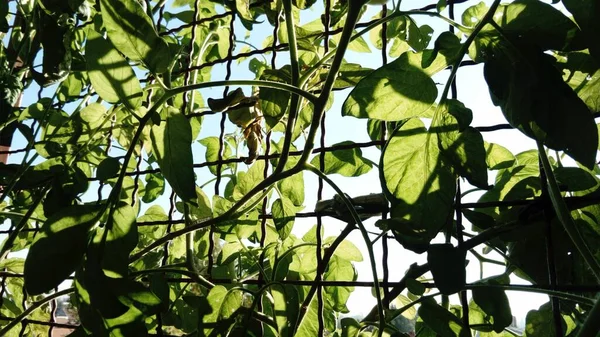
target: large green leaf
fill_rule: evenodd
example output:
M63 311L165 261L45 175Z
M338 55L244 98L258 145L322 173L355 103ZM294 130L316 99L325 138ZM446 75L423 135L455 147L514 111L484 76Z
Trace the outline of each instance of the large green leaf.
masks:
M279 285L271 287L271 295L273 296L275 313L276 315L275 319L278 327L280 336L292 336L294 327L295 327L298 314L298 310L300 306L298 295L298 292L294 286L286 285Z
M274 201L271 210L275 226L282 240L286 239L289 235L293 227L296 213L302 209L302 207L298 207L293 204L287 197L282 197Z
M114 103L123 102L128 108L133 110L141 106L142 92L141 86L132 68L113 46L110 42L103 39L100 35L90 28L88 31L88 40L85 47L87 68L90 81L94 89L100 96L103 99L110 103Z
M88 243L88 232L98 222L101 205L77 205L62 209L56 213L45 222L40 233L38 234L27 255L24 268L25 282L25 287L30 295L35 295L50 291L72 274L81 263Z
M544 304L537 310L532 310L527 313L526 317L525 336L530 337L556 336L558 332L556 331L555 326L552 310L550 303L549 302ZM566 326L564 321L565 320L561 319L562 330L565 331Z
M486 162L488 169L493 170L504 169L512 166L515 161L515 157L509 150L502 146L494 143L490 143L484 142L485 149L486 155Z
M581 33L576 25L566 16L553 6L538 0L518 0L506 5L500 5L493 17L494 21L501 27L504 35L510 37L518 37L528 43L532 43L544 50L550 49L557 50L576 50L585 48L581 42ZM471 49L476 55L485 57L485 51L481 47L485 47L491 42L498 41L499 34L492 26L487 25L477 38ZM462 16L463 24L470 27L477 25L488 11L488 7L482 2L465 10Z
M220 285L217 285L211 289L206 298L210 307L204 309L206 313L202 318L202 322L200 323L203 328L204 336L209 336L214 329L217 325L214 324L210 325L205 323L214 323L218 321L221 306L228 292L226 288Z
M287 111L290 99L290 95L288 92L271 88L261 88L259 93L260 105L268 128L274 128L285 114ZM262 80L273 81L287 83L290 81L289 66L281 69L265 69L260 78Z
M451 244L431 244L427 253L427 260L431 270L436 286L442 294L449 295L453 294L463 289L466 283L466 251L452 246Z
M335 255L330 259L327 271L324 276L324 280L331 281L356 281L358 275L351 262L343 257ZM345 313L350 312L346 305L346 304L351 294L354 290L354 287L350 286L338 286L334 287L325 287L325 293L330 301L331 301L332 309L338 312Z
M583 33L583 35L588 45L587 46L590 52L599 63L600 61L600 41L598 41L597 34L600 29L600 4L594 0L563 0L562 2L567 9L573 16Z
M395 131L385 148L380 162L380 178L384 192L392 202L392 219L388 224L388 228L394 230L397 237L405 235L427 242L433 238L447 221L452 211L452 206L456 187L454 174L441 157L435 134L429 134L420 120L415 118L407 121Z
M130 59L134 61L141 61L154 73L161 73L166 71L169 65L171 57L168 45L157 33L154 28L151 18L146 14L138 1L134 0L100 0L102 18L109 37L118 50Z
M586 105L562 79L561 75L555 68L551 57L531 47L512 40L511 42L519 48L518 52L513 49L497 48L493 50L497 55L485 63L484 73L494 104L500 106L509 123L520 130L529 137L542 141L549 147L554 149L564 151L577 161L589 168L594 166L598 144L598 135L593 116Z
M319 335L318 324L319 320L318 315L318 305L317 296L314 295L301 321L299 322L295 337L313 337ZM335 331L336 322L333 309L329 300L325 300L323 304L323 321L325 330L331 331Z
M195 181L193 163L191 128L187 118L177 110L168 108L167 111L167 118L159 125L154 125L151 131L152 149L162 173L173 189L176 193L183 201L193 203L196 198Z
M218 161L219 157L219 137L208 137L203 139L199 140L199 142L206 147L205 158L206 162L214 162ZM232 151L230 146L225 141L223 148L223 159L229 159L232 155ZM216 175L217 171L217 165L210 165L208 167L212 174ZM230 164L229 167L234 167L236 164Z
M503 289L495 288L475 288L472 290L473 300L483 311L492 325L495 332L499 333L501 332L512 323L512 315L510 305L507 297ZM493 285L509 283L508 277L503 277L499 278L491 278L477 282L477 284L489 284Z
M342 115L360 118L366 118L390 121L396 121L422 114L431 107L437 97L437 89L433 80L421 68L420 63L412 63L409 57L410 52L406 52L394 61L374 71L360 81L352 91L344 103L342 110Z
M104 239L104 244L102 260L102 267L105 273L113 277L124 277L128 274L129 256L130 252L136 247L138 240L138 233L136 221L137 214L135 209L127 203L121 201L116 208L112 217L110 229L107 225L102 230L98 230L94 239L94 244L101 246Z
M471 127L463 127L461 124L460 114L462 110L466 110L470 112L461 102L453 100L448 100L437 110L438 118L434 120L432 127L438 135L439 143L442 153L458 174L466 178L473 185L485 189L488 187L488 182L486 156L483 138L480 132Z
M249 168L247 172L240 172L237 183L234 188L233 193L233 200L239 200L249 192L264 179L264 169L265 165L264 161L257 161Z
M331 151L328 151L324 154L325 164L323 172L326 174L339 174L348 177L354 177L362 175L369 172L374 164L371 161L363 157L361 149L351 146L355 143L348 141L333 145L333 147L340 146L348 146L351 148ZM316 155L311 161L312 166L320 167L320 155Z
M425 324L441 337L465 337L472 336L468 327L464 327L460 319L438 304L432 299L425 299L422 303L418 310L418 314Z

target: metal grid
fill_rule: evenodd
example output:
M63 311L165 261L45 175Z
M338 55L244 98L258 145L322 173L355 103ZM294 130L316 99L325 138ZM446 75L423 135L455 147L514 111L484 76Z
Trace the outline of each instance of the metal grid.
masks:
M164 5L158 14L158 26L164 29L158 34L166 36L190 27L194 33L196 26L219 19L229 19L230 25L227 57L196 65L191 65L192 52L190 52L190 66L177 72L184 73L185 83L189 85L192 72L219 65L225 65L226 72L225 81L232 77L232 67L234 61L256 55L271 54L271 66L274 70L278 53L287 51L288 44L278 42L279 19L273 28L273 43L268 47L235 54L235 11L227 11L212 17L200 17L197 0L194 10L195 20L169 29L162 26ZM322 279L323 273L332 255L333 249L328 250L323 256L321 249L317 249L317 276L313 281L283 280L279 283L297 286L310 286L312 291L317 294L319 323L319 336L324 335L323 308L323 288L340 286L373 287L375 282L365 281L327 281ZM412 265L407 271L405 277L398 281L389 281L388 240L394 237L383 235L381 242L383 252L380 262L383 268L383 280L379 284L383 287L385 308L389 308L390 301L401 293L406 287L406 280L418 278L429 270L423 265ZM550 219L547 215L547 234L545 238L547 250L548 276L548 285L518 286L525 290L543 289L573 292L600 292L600 285L558 285L556 281L556 271L553 258L553 239L549 232ZM319 147L312 151L320 157L320 170L325 166L325 153L337 150L370 148L384 145L386 138L386 124L382 122L382 134L380 140L360 143L326 146L326 130L325 116L321 123ZM481 203L463 203L461 199L460 180L454 204L458 230L458 246L464 246L462 227L462 210L503 206L529 205L535 200L489 202ZM244 162L244 158L224 159L226 114L222 114L219 126L219 156L217 161L194 163L194 168L217 166L217 177L214 189L214 195L221 195L222 167L227 164ZM57 299L61 293L56 288L56 293L42 300L50 307L50 321L23 319L20 335L24 335L27 325L39 325L48 327L48 333L51 337L55 328L72 329L78 325L56 322ZM156 221L138 222L137 226L167 226L167 236L171 231L173 226L186 223L184 219L176 219L175 201L176 195L172 193L169 199L168 221ZM317 248L322 245L321 229L323 216L328 214L313 212L296 213L296 218L314 218L317 222ZM267 220L274 217L268 213L267 198L262 203L260 247L264 247ZM0 308L3 304L3 295L7 291L6 280L10 278L22 278L23 274L12 273L2 270L0 274ZM139 181L145 174L158 173L159 169L141 169L141 155L136 170L127 172L126 176L134 177L137 191ZM270 153L270 133L266 139L266 149L263 155L258 156L257 160L265 162L264 177L268 176L269 160L278 158L277 154ZM559 303L558 298L551 297L552 306L556 331L562 331ZM341 33L341 29L331 30L325 23L324 27L324 48L327 53L329 46L329 38ZM476 127L481 133L513 128L507 124ZM468 307L466 291L461 291L460 300L463 307L463 320L468 326ZM540 164L542 188L541 200L549 198L543 169ZM260 278L234 282L237 284L252 285L263 285L267 283ZM331 15L329 8L332 0L325 0L324 22L328 23ZM194 279L184 277L180 278L168 278L168 282L183 283L194 283ZM384 38L381 56L382 64L387 64L387 42ZM317 200L323 200L323 180L318 178ZM158 327L156 336L170 336L163 331L163 323L157 314ZM169 253L169 243L164 245L161 267L166 264ZM335 247L348 235L350 231L343 231L331 246ZM233 280L209 278L215 284L233 284ZM187 117L198 117L216 113L211 111L196 113L188 113ZM102 197L102 189L106 183L90 177L89 181L99 181L98 198ZM1 153L16 154L26 152L28 148L19 148ZM456 99L457 93L456 79L451 86L451 97ZM212 269L214 265L212 254L208 254L208 270ZM193 51L196 34L192 33L189 49ZM38 232L39 226L33 228L24 228L21 232ZM376 20L368 22L358 23L357 28L367 27ZM453 2L449 1L450 18L454 17ZM111 149L112 143L110 136L105 149L107 154ZM430 10L435 8L436 4L430 4L419 9ZM290 156L302 156L302 151L290 151ZM0 231L0 235L13 233L13 228ZM585 197L566 198L576 201L590 199ZM474 65L472 61L465 61L460 66ZM383 16L387 15L387 7L382 5ZM212 237L215 230L214 226L208 226ZM215 248L215 242L211 239L210 252ZM387 24L382 25L383 37L386 33ZM184 105L189 105L189 98L185 94ZM435 288L433 283L423 283L426 287ZM25 307L27 294L23 294L23 306ZM140 81L152 83L153 79L147 78ZM229 87L225 87L223 95L229 93ZM42 89L38 93L38 99L42 99ZM302 307L305 311L309 304L305 302ZM0 318L4 320L10 320L9 316ZM59 104L54 104L58 109L63 107ZM386 219L387 214L383 213L381 218ZM116 125L113 119L111 129ZM600 117L600 113L596 113L594 117Z

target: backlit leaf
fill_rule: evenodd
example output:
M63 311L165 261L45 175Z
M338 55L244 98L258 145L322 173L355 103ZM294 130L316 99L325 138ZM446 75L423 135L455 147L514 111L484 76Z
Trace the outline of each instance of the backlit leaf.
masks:
M134 61L142 61L153 73L161 73L167 70L170 60L170 52L167 44L156 32L152 23L151 19L136 0L100 0L102 18L110 39L118 50L130 59Z
M193 157L191 145L192 141L191 136L191 128L189 122L180 112L175 109L168 109L166 121L152 127L151 136L153 152L164 176L167 180L172 188L183 201L193 203L196 198L194 169L193 166Z
M50 291L72 274L82 261L88 242L88 232L98 221L98 213L101 209L102 205L78 205L65 208L57 212L46 221L29 250L24 266L25 286L29 294L35 295Z
M352 91L344 103L342 111L342 116L351 116L359 118L366 118L390 121L397 121L402 119L420 115L431 107L437 96L437 89L432 79L420 68L420 64L411 63L407 52L392 62L374 71L360 81Z
M451 170L442 160L435 135L429 134L420 120L415 118L409 120L394 132L384 150L380 166L380 177L385 194L390 198L392 205L392 218L390 230L399 231L398 235L411 235L427 242L434 237L446 222L451 211L455 192L455 177Z
M324 154L325 158L325 164L323 172L326 174L339 174L346 177L354 177L362 175L369 172L374 164L371 161L363 157L361 149L351 146L353 142L348 141L333 145L333 146L350 146L351 148L329 151ZM316 167L320 167L320 155L316 155L311 161L311 164Z
M91 83L95 91L105 100L110 103L115 103L122 102L130 109L134 110L141 105L142 91L140 84L132 68L113 46L110 42L105 40L97 33L92 29L88 29L88 39L85 50L88 74Z
M432 299L426 299L421 305L418 310L418 314L425 324L440 336L449 337L466 337L471 336L469 328L463 326L459 318L438 304Z

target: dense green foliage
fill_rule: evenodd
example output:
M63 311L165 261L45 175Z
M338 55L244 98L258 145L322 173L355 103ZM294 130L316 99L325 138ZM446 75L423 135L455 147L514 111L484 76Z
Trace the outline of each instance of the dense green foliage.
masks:
M24 320L49 321L49 300L69 293L81 324L71 336L143 336L149 333L194 336L407 336L409 331L397 323L399 315L414 320L418 336L510 336L511 312L505 290L538 291L559 299L527 314L525 336L591 336L600 319L594 293L562 291L600 282L600 231L598 129L593 116L600 111L600 4L593 0L561 0L550 4L536 0L484 3L469 0L460 20L452 18L445 0L419 10L407 10L398 2L366 23L367 0L226 0L15 0L0 2L0 140L23 139L14 164L0 163L0 217L11 230L0 247L1 281L0 336L46 336L47 328ZM539 148L514 155L502 145L485 141L481 129L471 126L474 112L451 93L451 83L463 63L481 64L492 103L500 108L509 124L537 142ZM332 151L312 154L325 112L331 107L337 89L351 89L340 110L345 119L361 119L373 141L379 141L379 163L367 159L349 136ZM338 237L322 237L316 226L301 238L292 233L296 215L306 206L304 178L314 173L338 193L337 197L317 207L317 211L348 223ZM246 28L250 39L265 25L277 31L263 42L265 57L276 51L289 64L277 69L266 58L247 56L254 79L214 78L221 60L255 49L253 45L235 48L231 21ZM411 266L399 284L382 291L373 251L377 235L389 233L403 248L427 255L427 264ZM370 262L377 305L362 322L339 316L348 312L347 303L353 285L319 287L317 281L356 281L357 273L353 263L364 259ZM358 181L370 170L378 170L383 195L351 200L329 177L336 174ZM503 257L506 273L472 283L466 282L466 260L490 262L473 249L483 246ZM390 61L376 69L344 60L349 51L370 53L372 45L384 51ZM235 133L200 138L204 113L219 113ZM460 208L460 182L481 192L481 207ZM424 15L453 27L441 32L414 20ZM389 214L376 222L378 233L368 233L362 220L382 211ZM359 230L367 246L366 256L345 236ZM330 4L330 8L319 19L301 25L300 17ZM199 89L231 86L221 97L203 98ZM534 284L530 289L509 284L510 273ZM204 187L214 180L226 187L216 194ZM35 96L37 86L55 90L51 97ZM460 303L448 303L448 296L458 293ZM448 78L441 91L434 78ZM547 248L549 233L553 239L550 259ZM432 242L441 233L447 243ZM66 279L70 289L56 290ZM34 100L22 108L22 98ZM193 152L202 146L204 158Z

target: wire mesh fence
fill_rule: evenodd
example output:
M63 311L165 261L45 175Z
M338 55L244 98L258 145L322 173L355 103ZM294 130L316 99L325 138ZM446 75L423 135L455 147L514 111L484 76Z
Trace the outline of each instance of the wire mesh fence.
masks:
M166 23L165 6L154 7L159 36L172 37L188 29L191 34L186 46L187 60L182 60L182 66L173 71L173 75L181 78L184 85L192 84L199 72L218 73L223 81L236 80L237 61L256 56L268 58L270 68L276 71L278 63L286 63L289 58L289 44L279 39L283 21L281 12L277 13L273 24L262 24L271 30L272 42L262 48L249 51L240 50L236 35L241 33L238 12L226 8L222 13L206 17L199 6L200 1L193 1L188 17L192 18L188 23L175 20ZM309 288L317 297L318 336L326 335L324 288L332 287L375 287L375 281L339 280L325 280L323 276L335 249L354 227L348 227L332 242L323 242L323 217L339 218L339 214L329 209L294 213L294 218L311 218L316 222L315 247L329 247L325 249L315 249L316 263L316 274L313 280L289 279L277 280L279 284ZM77 327L77 323L64 321L64 304L58 305L62 292L55 288L54 294L38 300L44 305L31 304L26 293L15 294L7 280L23 277L23 273L14 272L5 267L0 273L0 308L6 308L8 295L19 300L26 313L31 307L48 315L28 316L22 320L18 335L34 334L29 326L45 327L49 336L60 336ZM246 156L226 157L227 139L227 114L206 109L195 109L194 95L182 95L184 113L188 119L219 115L218 125L202 126L215 128L218 141L216 160L197 161L193 165L195 169L214 169L214 196L223 195L227 184L223 172L226 165L239 164L249 161ZM464 202L460 182L454 201L454 225L458 232L455 236L458 245L472 249L478 244L484 242L485 237L476 242L465 240L463 210L497 207L524 206L538 205L540 200L547 200L549 195L543 168L540 168L541 195L534 199L479 202ZM389 310L392 300L407 288L407 280L419 278L429 270L423 265L412 265L401 280L390 280L390 265L389 246L398 244L392 235L384 233L371 233L379 239L382 253L378 260L383 272L379 285L383 292L383 305ZM214 223L195 223L196 229L208 231L209 245L204 263L206 279L214 284L242 285L261 287L271 283L260 273L245 279L217 277L213 271L219 251L218 230ZM197 62L193 57L200 45L195 34L200 26L208 27L219 19L227 24L226 57L217 57L205 62ZM318 145L312 152L318 157L319 170L325 171L325 154L341 150L380 149L385 145L391 131L385 122L380 123L379 139L366 142L354 142L328 145L327 140L326 114L320 122ZM157 228L167 238L175 238L188 221L178 207L177 196L173 190L166 200L168 218L160 220L137 220L136 225L148 232ZM600 289L597 284L558 284L553 258L553 246L556 239L548 228L545 244L547 248L548 283L520 287L531 290L542 289L574 293L597 293ZM260 203L258 239L257 246L262 253L258 260L259 269L267 268L264 261L268 234L268 221L274 218L269 200L266 196ZM137 202L135 197L147 175L161 173L161 168L142 168L146 160L141 153L134 156L135 162L123 175L132 179L132 205ZM274 170L280 153L273 145L272 133L266 133L262 152L254 160L264 163L263 180ZM331 29L331 0L324 0L323 30L319 35L325 55L334 44L331 40L342 34L342 28ZM94 176L86 179L99 187L96 194L90 189L85 193L100 201L111 187L111 178ZM103 149L106 154L112 153L117 142L113 138L118 120L112 119ZM167 240L158 254L160 268L168 268L172 251ZM187 287L198 282L197 278L171 275L165 280ZM34 239L41 225L34 221L34 226L19 229L19 237ZM559 297L552 297L551 303L557 331L561 331ZM599 199L594 196L572 196L566 198L567 203L596 203ZM463 308L463 322L469 326L467 291L461 291L459 299ZM159 313L155 321L155 336L170 336ZM507 124L474 127L481 132L491 132L513 128ZM388 39L382 39L380 66L388 63ZM318 177L315 198L318 202L324 200L324 180ZM33 150L29 147L12 149L1 153L15 156ZM78 98L87 99L96 96L89 85ZM51 105L58 110L65 108L65 104L53 96ZM157 79L149 75L139 81L148 85L156 84ZM357 29L373 26L377 19L356 24ZM0 232L10 236L15 229L15 222ZM292 150L289 154L290 158L302 156L304 151ZM459 90L454 82L450 97L456 98ZM388 210L384 208L378 217L383 220L389 217ZM300 306L300 310L307 310L312 296L307 296L308 300ZM224 98L233 90L227 84L221 94ZM454 19L453 2L448 2L450 19ZM388 22L381 25L382 36L387 36ZM4 309L1 320L7 321L13 320ZM435 9L435 3L417 10L424 11ZM45 98L41 87L37 94L38 102ZM436 288L434 283L422 282L426 288ZM381 16L385 17L389 10L383 4ZM23 112L28 107L24 105L14 107ZM461 66L471 66L474 62L462 62ZM262 6L261 2L253 2L251 6ZM260 300L256 310L263 310ZM26 89L26 95L31 95L31 89ZM216 65L224 68L215 72ZM546 218L549 229L551 218ZM374 317L375 308L369 317ZM153 99L149 94L148 103Z

